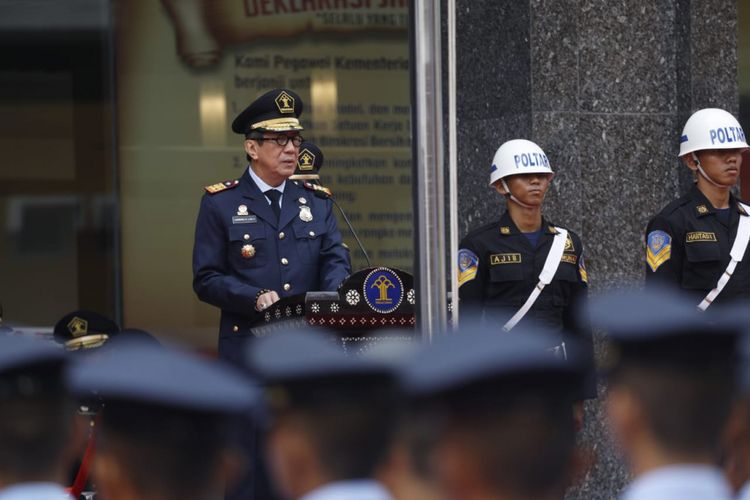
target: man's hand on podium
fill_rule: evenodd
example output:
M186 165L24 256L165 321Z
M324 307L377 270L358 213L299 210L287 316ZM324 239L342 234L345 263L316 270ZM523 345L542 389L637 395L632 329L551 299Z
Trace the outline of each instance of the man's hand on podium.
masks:
M265 310L280 299L276 291L266 291L258 296L256 303L256 310L261 311Z

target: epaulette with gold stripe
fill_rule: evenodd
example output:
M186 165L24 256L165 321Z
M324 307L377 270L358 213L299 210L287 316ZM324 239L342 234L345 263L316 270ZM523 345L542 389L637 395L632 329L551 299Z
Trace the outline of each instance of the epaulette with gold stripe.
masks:
M318 184L314 184L309 182L304 182L303 186L307 189L316 192L324 194L323 198L330 198L333 196L332 191L328 188Z
M218 183L207 186L205 186L205 190L210 194L215 194L222 191L236 187L239 183L239 180L229 180L222 182Z

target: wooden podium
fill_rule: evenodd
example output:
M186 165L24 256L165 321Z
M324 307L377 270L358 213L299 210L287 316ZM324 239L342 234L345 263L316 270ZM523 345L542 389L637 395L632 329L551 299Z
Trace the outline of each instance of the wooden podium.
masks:
M322 327L337 334L346 350L356 349L361 351L382 338L414 339L415 313L416 299L412 275L396 268L376 267L358 271L348 277L335 292L310 292L284 298L275 303L264 312L262 317L251 326L252 334L260 337L276 331L308 327Z

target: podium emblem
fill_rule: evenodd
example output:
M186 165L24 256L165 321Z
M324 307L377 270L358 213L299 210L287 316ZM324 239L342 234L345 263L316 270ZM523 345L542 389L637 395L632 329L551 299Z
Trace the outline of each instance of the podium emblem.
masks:
M368 306L374 311L383 314L387 314L396 310L400 305L403 299L404 293L404 289L403 284L399 276L393 270L383 267L375 269L369 273L364 281L363 290L363 295Z

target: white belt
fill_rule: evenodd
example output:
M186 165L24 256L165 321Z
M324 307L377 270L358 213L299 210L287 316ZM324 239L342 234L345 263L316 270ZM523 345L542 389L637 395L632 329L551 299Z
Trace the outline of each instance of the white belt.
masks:
M697 307L704 312L722 291L732 276L738 264L742 261L750 239L750 216L741 214L736 236L730 252L730 261L726 269L719 279L715 288L711 290ZM750 213L750 207L744 204L739 203L746 213Z
M554 238L553 242L539 277L539 281L534 288L524 304L515 314L503 327L503 331L509 331L526 315L537 299L546 285L548 285L552 280L560 263L564 250L566 240L568 236L568 232L566 229L555 227L557 233Z

